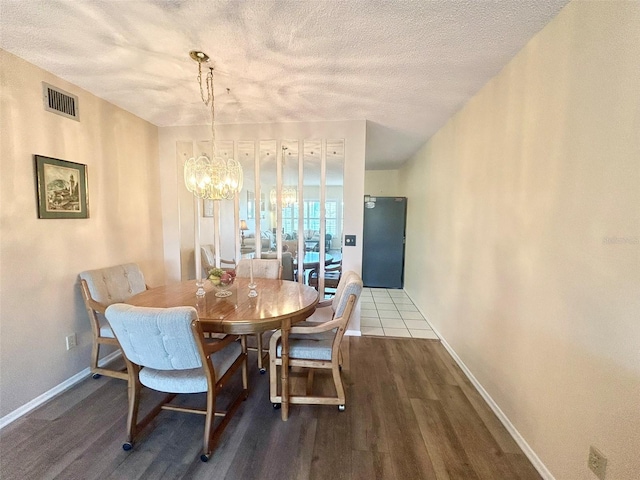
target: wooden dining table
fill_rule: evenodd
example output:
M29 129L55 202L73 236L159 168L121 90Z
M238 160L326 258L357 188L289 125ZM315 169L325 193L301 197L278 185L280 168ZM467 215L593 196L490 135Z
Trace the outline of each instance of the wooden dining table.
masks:
M308 274L311 270L319 268L320 260L320 252L305 252L303 259L303 267L304 283L309 284L308 278ZM325 265L331 264L334 260L332 254L325 253L324 256ZM294 258L293 263L294 270L298 270L298 262L297 258Z
M305 252L303 260L303 267L305 270L309 269L318 268L320 261L320 252ZM331 264L334 260L332 254L325 253L324 256L325 265ZM297 267L298 262L297 258L294 258L294 267L298 268Z
M288 376L289 354L289 341L288 336L292 325L304 320L314 312L318 301L318 290L300 283L282 280L255 278L257 296L249 297L248 278L237 278L230 289L231 295L227 297L216 297L216 288L209 281L205 282L205 296L197 297L195 280L188 281L152 288L131 297L125 303L136 306L168 308L179 306L193 306L197 310L200 322L205 332L246 335L247 334L259 334L269 330L282 329L281 346L282 365L281 370L282 392L281 417L285 422L288 418L289 396L289 380Z

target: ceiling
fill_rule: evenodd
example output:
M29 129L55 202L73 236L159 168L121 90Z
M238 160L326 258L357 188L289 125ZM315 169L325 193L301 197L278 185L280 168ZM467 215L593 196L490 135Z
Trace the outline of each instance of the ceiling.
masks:
M209 123L208 111L201 102L196 80L197 65L189 56L189 50L202 50L210 56L216 72L216 123L262 123L308 121L367 120L366 169L398 168L558 13L568 0L413 0L395 1L365 0L109 0L0 0L0 45L4 49L156 125L171 126Z

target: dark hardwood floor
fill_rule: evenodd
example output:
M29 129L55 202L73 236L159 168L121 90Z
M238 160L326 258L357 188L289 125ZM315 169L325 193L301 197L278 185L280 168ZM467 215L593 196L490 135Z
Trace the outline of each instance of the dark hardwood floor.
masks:
M21 479L256 479L407 480L430 479L540 479L539 475L501 424L440 343L434 340L363 337L348 337L343 344L345 356L343 374L347 391L347 408L344 413L331 406L291 406L289 421L281 422L279 411L272 408L268 393L268 375L259 375L255 366L255 356L250 354L250 395L227 427L210 461L204 464L199 460L203 430L203 416L164 411L147 428L129 453L120 448L125 438L127 392L125 381L105 378L94 380L89 378L0 431L0 477L4 480ZM315 384L319 390L332 389L330 376L317 374ZM294 387L304 386L302 375L294 371ZM191 404L205 399L198 395L180 401ZM150 403L154 394L150 392L142 399Z

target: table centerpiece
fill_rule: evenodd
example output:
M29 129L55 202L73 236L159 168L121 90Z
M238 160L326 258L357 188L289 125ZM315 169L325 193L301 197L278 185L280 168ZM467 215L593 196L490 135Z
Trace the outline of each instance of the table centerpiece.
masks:
M226 297L232 295L231 291L229 290L235 280L236 274L234 270L224 270L220 268L209 269L208 276L209 281L216 287L215 297Z

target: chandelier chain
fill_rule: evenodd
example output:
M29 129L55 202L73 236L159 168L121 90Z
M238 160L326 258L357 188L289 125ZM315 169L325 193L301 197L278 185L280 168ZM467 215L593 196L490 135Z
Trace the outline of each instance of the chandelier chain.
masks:
M212 120L211 124L212 146L212 157L215 158L216 157L215 126L215 110L214 106L215 100L213 80L213 68L211 68L207 76L207 85L208 99L210 99L211 116Z
M205 105L210 107L211 119L212 151L212 155L215 159L216 148L215 143L215 99L213 77L213 67L209 67L209 71L205 79L206 88L207 94L205 99L202 77L202 63L198 61L198 76L197 78L202 101Z
M201 98L204 104L210 108L211 118L211 157L205 153L186 159L184 167L184 178L187 189L199 198L216 200L231 199L242 189L243 179L242 165L234 158L227 158L226 152L223 158L219 158L216 153L215 120L214 68L210 66L203 83L202 63L208 61L209 57L202 52L192 51L190 55L192 59L198 62L198 74L197 79L199 86Z

